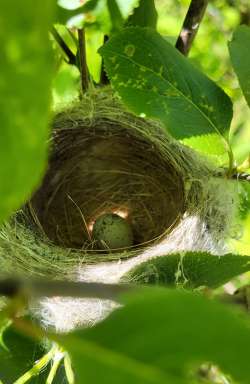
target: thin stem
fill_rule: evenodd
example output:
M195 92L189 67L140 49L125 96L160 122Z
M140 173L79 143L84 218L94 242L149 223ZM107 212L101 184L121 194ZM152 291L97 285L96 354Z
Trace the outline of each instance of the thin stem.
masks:
M233 173L234 173L235 165L234 155L231 147L229 144L230 143L227 143L228 147L228 152L227 150L229 158L228 174L229 178L231 178Z
M85 34L85 30L83 29L78 29L78 35L79 53L78 51L79 57L79 66L81 77L81 85L83 93L88 89L89 80L88 73L86 58L86 47Z
M54 26L53 26L51 30L51 34L52 34L55 40L61 48L66 55L68 59L68 63L72 65L76 65L76 57L74 54L67 45L58 32Z
M61 362L64 357L64 353L59 349L55 354L53 358L53 361L52 366L46 381L46 384L52 384L57 372Z
M191 0L189 8L182 26L182 28L176 43L176 47L183 55L187 56L191 48L194 39L196 35L208 4L208 0Z
M67 352L65 354L64 360L64 364L66 376L69 384L75 384L74 372L73 371L71 363L71 360Z
M0 280L0 294L9 297L14 297L19 296L27 298L36 297L52 297L56 296L67 297L90 298L117 299L121 293L125 293L137 287L125 284L109 284L95 283L77 282L59 281L41 280L31 279L27 280L11 279Z

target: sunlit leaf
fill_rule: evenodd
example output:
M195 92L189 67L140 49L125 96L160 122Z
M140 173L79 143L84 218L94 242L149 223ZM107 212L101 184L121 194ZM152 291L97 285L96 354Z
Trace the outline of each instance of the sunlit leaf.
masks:
M132 27L124 30L115 36L99 50L104 59L107 72L113 86L124 102L131 110L140 115L160 119L168 130L175 138L184 140L200 139L197 141L193 140L192 146L212 154L222 154L226 150L223 136L227 135L232 117L232 105L228 96L212 81L196 68L172 46L155 31L145 28ZM221 138L220 145L214 145L211 139L213 136Z
M107 5L111 21L112 27L112 32L114 32L118 31L122 28L124 21L120 10L116 1L117 0L107 0Z
M215 288L224 284L234 277L250 270L250 257L231 254L227 254L222 256L217 256L204 252L188 252L181 254L172 254L165 256L157 257L141 264L133 269L125 278L125 280L143 284L150 284L183 285L187 288L195 288L205 286L212 288Z
M250 107L250 64L249 66L250 60L250 27L245 25L241 25L234 32L232 40L229 44L229 50L233 66L239 80L240 85L246 100Z
M129 26L152 27L150 28L156 29L157 21L157 13L154 0L140 0L139 5L139 6L134 9L133 13L129 18L126 24Z
M243 181L238 183L239 199L239 220L240 226L239 228L240 232L240 236L236 239L232 239L232 245L239 253L243 254L250 255L250 182Z

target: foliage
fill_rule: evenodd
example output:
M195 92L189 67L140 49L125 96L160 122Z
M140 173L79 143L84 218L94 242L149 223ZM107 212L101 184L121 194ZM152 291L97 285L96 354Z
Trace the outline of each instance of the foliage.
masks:
M149 27L153 29L156 29L157 23L157 11L155 5L154 0L140 0L139 5L136 9L135 7L133 14L129 16L127 21L126 26L132 26Z
M250 270L250 257L230 254L223 255L222 257L216 256L203 252L189 252L181 254L172 254L164 257L164 256L157 257L149 261L142 263L137 267L129 272L129 277L131 281L143 284L180 285L190 289L203 287L216 288L222 285L230 280L234 277Z
M161 6L160 1L144 0L115 0L61 1L54 7L50 0L37 3L25 0L21 4L16 0L10 4L4 0L0 16L1 25L0 36L2 51L0 88L1 92L0 189L0 221L4 220L24 203L41 180L46 161L52 78L54 73L54 108L63 101L67 103L78 95L80 75L76 61L68 65L67 51L61 58L61 53L48 36L53 22L75 58L80 51L76 30L68 27L77 26L86 30L87 60L90 76L90 86L101 86L105 74L101 57L96 53L104 40L104 35L109 35L109 40L99 51L104 59L106 71L114 89L129 109L139 115L159 119L174 138L199 150L204 154L223 155L219 164L224 166L226 177L249 170L249 142L238 157L234 149L245 146L241 139L250 134L238 124L229 141L229 133L232 116L232 103L240 94L235 85L236 77L232 72L230 58L246 101L250 103L250 76L249 67L250 27L237 26L243 17L242 6L238 10L229 4L223 12L219 1L212 2L190 59L183 57L163 35L178 33L187 1L172 4L172 16L160 14L157 25L157 8ZM45 331L15 310L13 302L6 308L11 310L0 313L0 383L57 383L67 380L71 384L75 382L132 383L199 383L198 367L206 361L215 364L228 375L227 382L249 383L249 319L243 312L219 302L221 292L213 290L250 270L250 261L243 246L241 255L228 254L221 257L200 252L177 254L153 259L130 272L129 279L135 282L166 285L161 288L157 287L137 288L118 298L122 305L105 320L91 329L77 330L70 334L56 335ZM222 19L227 21L214 47L221 47L230 36L231 30L235 29L228 53L223 47L223 61L229 69L222 68L215 51L210 55L204 48L216 34ZM240 219L250 227L249 190L244 187ZM206 298L202 291L212 292L213 298ZM215 80L226 73L219 87ZM236 145L237 132L244 133ZM240 166L237 161L241 156L244 161ZM51 45L56 58L53 62Z
M75 371L75 382L95 382L114 383L118 381L122 383L130 382L135 383L186 383L188 379L196 383L195 374L199 364L204 361L210 361L217 364L226 372L243 383L249 383L248 356L250 338L248 318L228 308L223 305L200 296L179 290L170 290L157 288L149 289L143 288L132 294L121 297L126 306L112 313L110 317L92 329L76 331L67 335L47 335L69 351ZM16 361L16 371L8 370L8 365L3 368L6 373L7 383L12 381L19 368L20 360L20 347L16 342L16 347L13 351L14 357L12 364ZM22 347L30 351L30 342L22 337L16 334L15 340L22 343ZM28 355L23 354L22 358L26 365L29 360ZM9 361L5 354L5 364Z
M40 180L44 169L47 153L48 124L50 100L50 89L53 70L53 65L51 51L48 40L48 30L52 17L53 8L52 2L48 0L37 5L28 0L21 3L17 1L11 5L5 0L1 7L0 24L1 22L0 38L2 50L0 68L2 79L0 84L1 100L1 114L0 121L1 127L0 154L0 177L1 181L0 188L0 222L22 204ZM11 12L14 6L15 11Z
M173 291L156 288L158 289L140 291L132 297L127 297L125 307L116 311L106 320L92 329L77 332L59 339L64 346L70 351L78 369L80 380L109 383L114 382L148 383L186 383L192 366L197 368L197 363L204 361L212 361L217 363L228 373L232 374L242 382L249 383L248 356L250 337L248 319L233 312L219 304L183 291ZM235 359L235 351L237 351L237 359ZM80 362L86 361L85 366Z
M248 27L243 25L243 26L238 27L233 36L233 40L230 42L229 46L231 57L233 64L235 70L239 79L240 84L247 102L250 107L250 69L247 63L249 58L250 53L250 31Z
M0 378L4 383L9 384L13 383L17 379L27 370L29 370L30 367L38 358L42 357L45 352L45 350L42 345L30 339L25 336L20 334L12 328L8 327L4 333L3 339L5 348L0 348L0 357L1 361ZM39 382L41 383L45 381L45 376L44 374L38 379L34 379L33 383L34 382L38 383Z
M169 132L178 139L186 139L194 147L211 154L221 154L225 149L225 145L217 140L217 135L222 135L229 130L232 114L231 100L214 83L194 67L173 47L158 34L149 29L130 28L123 31L110 40L99 52L104 56L107 72L113 85L129 108L138 114L145 116L159 118L164 124Z

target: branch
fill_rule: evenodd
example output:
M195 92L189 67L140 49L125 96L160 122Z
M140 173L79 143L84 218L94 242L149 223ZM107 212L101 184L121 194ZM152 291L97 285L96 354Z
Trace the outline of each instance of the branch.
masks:
M106 85L109 84L109 80L105 71L104 65L104 61L102 57L101 71L100 82L102 85ZM104 35L104 39L103 43L105 44L109 39L110 38L106 35Z
M16 278L12 279L9 278L0 280L0 295L12 298L12 297L21 296L26 298L37 297L52 297L57 296L66 297L89 298L116 299L118 298L120 294L128 292L136 287L131 285L119 284L110 284L94 283L78 282L58 281L54 281L38 279L30 279L28 280Z
M233 179L239 180L246 181L250 182L250 174L242 172L243 173L236 173L231 176L232 180Z
M241 308L248 312L250 312L250 285L245 285L238 289L232 294L230 294L224 293L219 296L218 295L218 299L226 304L231 304L236 305Z
M237 172L237 170L235 169L230 173L229 174L229 169L225 168L221 169L219 169L212 175L217 178L222 178L232 180L238 180L243 181L250 182L250 174L245 172Z
M79 55L79 66L81 77L81 83L82 91L84 92L88 89L88 85L89 81L87 65L86 58L86 49L85 34L85 30L83 29L77 29L78 33Z
M187 13L179 36L175 45L178 50L183 54L187 56L191 48L194 39L198 30L208 4L208 0L191 0L191 2Z
M55 40L61 48L68 58L68 64L75 65L76 65L76 57L59 34L54 26L53 26L51 30L51 34L52 34Z

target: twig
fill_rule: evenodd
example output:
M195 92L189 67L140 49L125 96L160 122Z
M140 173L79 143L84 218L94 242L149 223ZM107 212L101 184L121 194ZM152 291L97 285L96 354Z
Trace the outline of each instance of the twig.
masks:
M250 285L245 285L240 288L233 293L235 294L230 294L224 293L218 296L218 299L223 302L227 304L231 304L236 305L248 312L250 312Z
M214 177L227 179L232 180L238 180L243 181L250 182L250 174L245 172L237 172L237 170L235 169L230 173L229 174L229 170L225 168L226 169L220 169L214 173Z
M55 27L53 26L51 30L51 33L58 44L64 52L66 55L68 59L68 64L75 65L76 65L76 57L72 51L70 49L57 31Z
M102 59L101 71L100 82L102 85L106 85L109 84L109 80L106 73L104 66L104 60ZM104 35L104 44L108 41L109 37L106 35Z
M233 179L239 180L246 181L250 182L250 174L243 172L241 173L236 173L231 176L232 180Z
M85 34L85 30L83 29L78 29L78 35L79 53L78 51L79 59L79 66L81 77L81 81L82 91L85 92L88 88L89 79L88 74L86 58L86 49Z
M22 280L17 278L15 279L6 279L0 280L0 295L9 297L22 296L26 298L37 297L52 297L57 296L66 297L89 298L116 299L118 298L120 294L127 292L135 288L135 286L122 284L110 284L94 283L78 282L56 281L37 279Z
M191 2L187 13L179 36L176 43L176 47L183 55L187 56L191 48L194 39L198 30L208 4L208 0L191 0Z

